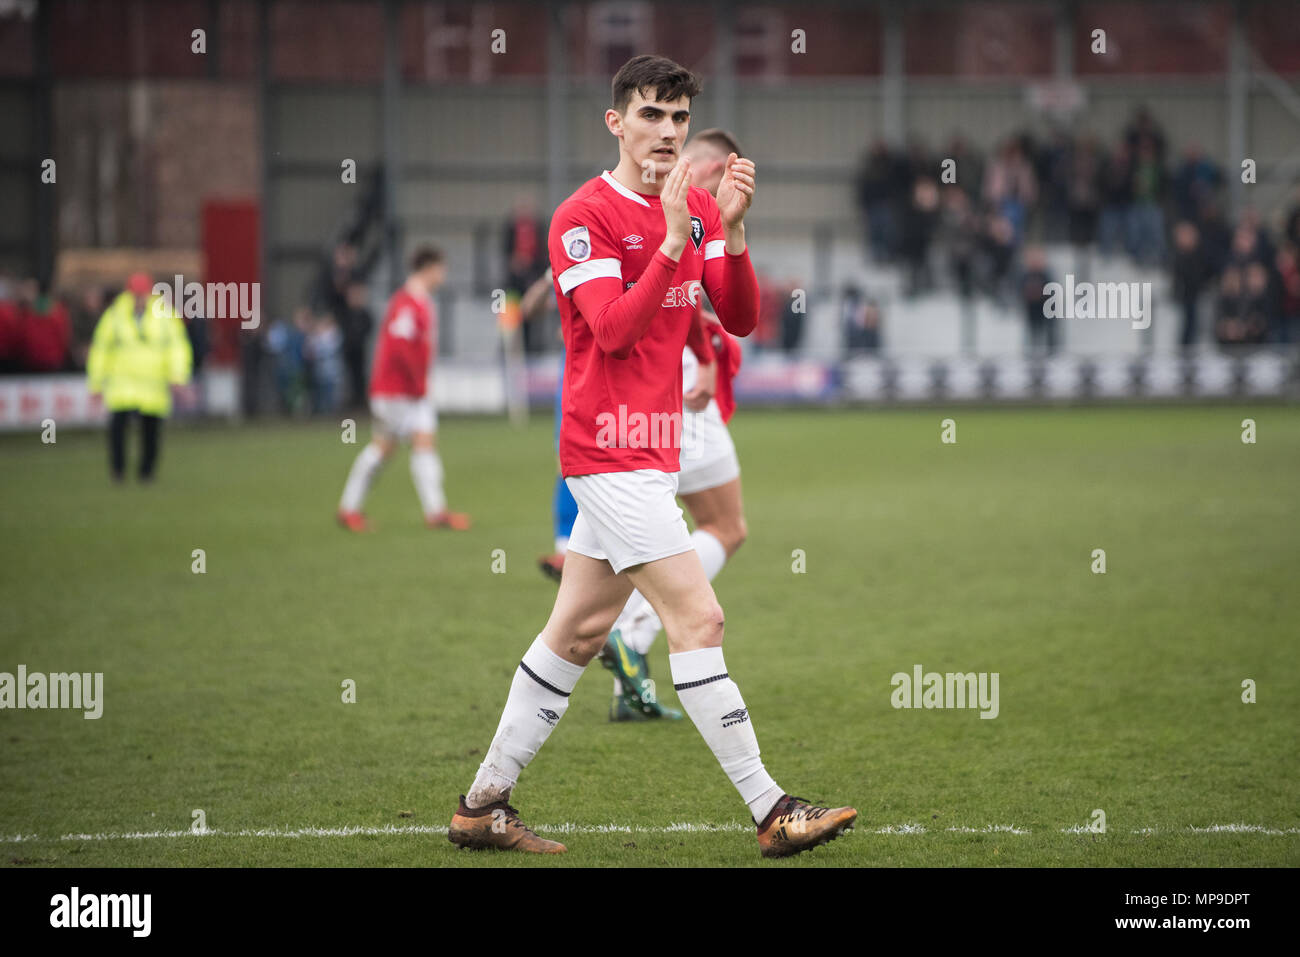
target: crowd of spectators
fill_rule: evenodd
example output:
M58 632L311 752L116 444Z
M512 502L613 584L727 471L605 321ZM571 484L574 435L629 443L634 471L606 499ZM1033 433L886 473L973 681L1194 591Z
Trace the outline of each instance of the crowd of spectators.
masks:
M346 240L335 245L307 296L307 302L297 307L290 319L278 318L270 324L262 341L265 353L269 355L272 380L280 411L291 415L330 414L340 410L357 411L365 408L368 382L367 347L375 323L369 307L369 287L366 278L371 262L360 262L358 248Z
M1165 133L1149 110L1138 108L1115 143L1103 143L1090 134L1060 131L1042 138L1024 132L1007 138L985 156L957 135L938 153L917 137L897 151L880 141L868 151L857 179L857 201L865 222L865 247L872 261L899 265L907 295L916 295L950 283L964 301L983 294L1005 304L1031 302L1024 279L1046 270L1037 253L1026 256L1037 243L1062 242L1076 247L1080 272L1086 272L1093 252L1108 262L1121 255L1139 266L1167 269L1180 317L1179 342L1188 347L1208 333L1224 344L1298 341L1300 332L1300 188L1282 225L1267 223L1249 205L1234 222L1225 215L1227 172L1194 143L1172 156ZM1028 330L1041 346L1054 347L1053 329L1046 325ZM1213 315L1201 315L1210 301Z
M35 374L84 371L94 329L108 306L124 287L90 282L60 295L54 295L38 280L30 277L20 278L0 274L0 374ZM199 319L186 319L184 323L191 342L195 370L201 364L207 350L206 330Z

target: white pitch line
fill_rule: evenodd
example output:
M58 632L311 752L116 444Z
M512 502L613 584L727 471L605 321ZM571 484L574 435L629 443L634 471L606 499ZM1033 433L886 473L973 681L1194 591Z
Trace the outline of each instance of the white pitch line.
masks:
M126 832L70 833L54 838L31 834L19 834L0 838L0 842L9 843L52 841L82 842L120 840L176 839L192 837L279 838L295 839L301 838L403 835L447 835L448 826L416 825L359 826L309 827L289 829L265 828L231 830L208 828L197 832L188 829ZM681 822L655 827L610 824L584 825L567 822L559 825L535 827L536 832L566 834L654 834L752 832L755 826L737 823L709 824Z
M1225 825L1212 825L1202 828L1191 826L1190 831L1197 833L1258 833L1271 835L1290 834L1300 833L1300 827L1294 827L1283 829L1270 828L1260 825L1233 824Z
M393 825L373 826L357 825L340 827L262 828L230 830L209 828L196 832L188 829L122 832L70 833L55 837L43 837L37 834L19 834L0 837L0 843L65 842L89 842L119 840L179 839L192 837L255 838L285 839L403 835L447 835L447 826L417 825ZM533 829L540 833L563 834L661 834L702 833L753 833L754 825L734 822L720 824L679 822L663 826L604 824L592 825L567 822L562 824L537 826ZM1145 828L1133 830L1128 833L1145 835L1182 833L1205 834L1255 834L1271 836L1300 834L1300 827L1280 828L1238 823L1171 829ZM953 826L942 829L948 833L1029 835L1032 830L1011 825L989 824L981 827ZM915 823L885 825L875 828L859 828L860 832L881 835L920 835L931 833L925 826ZM1087 824L1058 829L1060 833L1073 834L1093 833Z
M1018 828L1012 825L986 825L982 828L962 827L949 827L945 829L949 832L962 833L1008 833L1021 835L1033 833L1028 829Z

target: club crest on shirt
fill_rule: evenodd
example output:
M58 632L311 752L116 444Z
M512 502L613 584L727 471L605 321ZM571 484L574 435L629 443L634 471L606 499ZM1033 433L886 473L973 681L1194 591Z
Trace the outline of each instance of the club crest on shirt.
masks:
M697 252L699 251L704 237L704 229L702 219L697 216L691 216L691 238Z
M591 246L587 226L577 226L562 234L562 244L569 258L576 262L582 262L589 258L591 251Z

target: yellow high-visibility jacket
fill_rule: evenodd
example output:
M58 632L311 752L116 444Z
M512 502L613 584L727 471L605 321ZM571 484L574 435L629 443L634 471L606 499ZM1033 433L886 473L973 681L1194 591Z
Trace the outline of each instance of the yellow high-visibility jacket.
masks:
M166 416L171 412L170 385L181 385L189 382L192 365L192 350L182 321L159 296L151 295L139 320L134 316L134 296L128 291L121 294L110 304L96 326L87 359L88 387L92 393L103 392L105 405L110 411L137 410L147 415Z

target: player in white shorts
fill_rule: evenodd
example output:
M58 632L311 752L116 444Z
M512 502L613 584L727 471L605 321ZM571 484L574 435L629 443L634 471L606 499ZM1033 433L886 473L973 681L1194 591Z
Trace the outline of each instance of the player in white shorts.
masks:
M400 442L411 441L410 472L428 528L469 529L470 517L447 509L443 486L443 466L436 447L437 415L428 387L429 371L436 356L437 314L431 297L446 277L442 251L428 247L416 250L406 282L392 295L380 329L371 376L370 405L373 418L373 439L357 454L344 487L336 515L341 526L355 532L369 531L370 526L362 510L369 489Z
M754 196L754 163L729 154L716 198L691 183L691 164L681 155L699 82L689 71L664 57L634 56L616 75L604 123L619 143L619 165L586 182L554 212L547 240L564 331L566 360L560 446L561 470L579 506L555 603L546 625L520 659L491 745L449 823L448 840L460 847L562 854L564 844L540 837L523 823L511 800L521 775L563 717L581 673L604 646L610 628L635 586L645 593L667 626L671 672L678 699L750 812L763 857L789 856L832 840L855 822L856 809L813 805L784 791L765 769L749 711L722 655L724 617L676 503L682 406L680 356L687 342L702 337L694 306L705 287L725 329L742 336L753 330L758 318L758 287L748 255L743 219Z
M718 324L716 315L700 307L717 361L703 365L690 347L682 350L684 405L678 493L696 525L691 540L709 579L713 579L746 539L740 479L740 464L726 422L734 408L729 384L739 364L739 345ZM614 690L609 712L611 722L682 718L681 711L660 705L654 681L650 678L647 655L663 624L651 605L639 591L634 591L610 634L602 654L602 663L614 673ZM692 182L716 194L730 153L743 156L737 140L724 130L710 129L695 135L682 152L692 165ZM721 388L725 414L715 393Z

